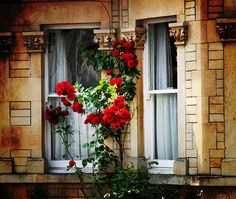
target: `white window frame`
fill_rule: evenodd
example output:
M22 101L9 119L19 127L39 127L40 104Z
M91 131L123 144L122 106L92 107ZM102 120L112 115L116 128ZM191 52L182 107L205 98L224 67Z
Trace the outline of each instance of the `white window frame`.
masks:
M149 113L153 113L153 104L154 95L158 95L172 93L177 93L177 97L178 101L177 103L178 119L178 135L179 133L179 122L180 118L179 101L179 93L178 88L176 89L151 90L150 89L150 74L149 69L150 71L149 62L149 56L148 35L144 46L143 57L143 73L144 103L144 134L145 142L144 140L145 148L144 146L145 152L145 157L146 157L152 161L157 161L159 165L152 165L148 170L150 174L173 174L173 170L174 162L176 160L166 160L154 159L154 145L155 141L154 134L154 130L153 126L154 122L154 117ZM146 20L144 23L148 33L149 29L148 26L149 24L164 23L171 23L176 21L176 16L170 16L168 17L162 17L162 18ZM177 68L177 78L178 82L177 84L179 88L179 68Z
M50 126L44 117L45 140L45 144L44 142L46 157L48 161L48 172L51 173L74 173L76 169L71 169L67 172L67 168L69 160L52 160L51 157L51 149L52 151L51 144L51 133L47 133L52 131L50 131ZM45 25L44 27L44 31L48 31L54 29L99 29L100 27L100 23L92 23L90 24L72 24L64 25L66 24L60 25ZM47 106L49 101L48 99L51 98L58 98L59 96L55 93L53 93L49 94L49 90L48 85L49 85L48 81L49 77L48 74L48 53L46 52L44 56L45 64L44 72L45 76L44 87L45 99L44 97L45 107ZM84 169L82 165L82 160L75 160L77 167L82 168L84 172L88 173L92 173L93 171L92 164L88 164Z

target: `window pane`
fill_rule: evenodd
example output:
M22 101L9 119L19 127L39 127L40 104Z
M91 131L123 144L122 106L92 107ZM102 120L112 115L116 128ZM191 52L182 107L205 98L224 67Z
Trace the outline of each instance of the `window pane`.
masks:
M100 78L100 74L96 71L93 68L89 63L88 58L82 56L82 50L85 45L91 45L93 42L93 29L78 29L70 30L66 30L49 30L48 60L48 81L49 93L55 93L55 87L57 83L63 80L66 80L73 84L76 82L81 83L84 87L88 87L97 85ZM69 135L67 139L71 144L70 148L70 152L75 159L87 158L89 151L81 146L91 140L93 130L89 125L85 125L84 122L86 115L81 116L80 114L74 113L69 109L70 114L67 119L66 123L72 125L73 129L73 135ZM48 128L51 135L51 152L50 150L52 160L66 160L71 159L68 155L65 148L60 135L55 133L55 129L52 125ZM62 107L61 98L58 97L49 99L49 104L51 104L55 107L59 105Z
M177 70L176 53L176 49L173 42L169 36L168 25L167 23L161 23L159 24L149 24L149 30L148 39L150 48L149 49L149 69L150 85L149 89L154 90L173 89L177 88ZM168 93L166 94L155 94L152 96L154 113L154 127L154 157L158 159L167 160L173 160L177 158L178 151L177 142L178 135L177 126L177 93Z
M176 48L174 44L174 42L169 36L168 24L163 23L165 24L150 24L149 27L149 40L148 38L150 48L149 55L150 72L149 70L150 78L150 85L149 89L152 90L157 90L171 88L177 88L177 71L176 52Z
M85 44L89 45L89 44L93 43L93 34L92 30L88 29L77 29L73 30L50 30L49 33L48 59L49 84L49 93L55 93L55 87L56 83L61 81L66 80L72 83L76 82L80 83L85 87L96 86L101 76L94 70L92 66L88 64L88 58L81 56L82 52L82 46Z
M85 158L87 157L89 152L87 149L83 148L83 145L92 139L92 133L94 130L91 126L83 124L86 116L82 116L77 113L75 113L69 108L68 110L70 114L65 122L67 124L73 126L73 135L69 135L66 137L71 145L69 149L70 152L75 159L80 159ZM56 126L52 125L50 126L51 132L51 147L52 145L51 158L53 160L61 160L65 159L66 160L70 159L67 152L65 147L59 134L55 133L56 131L55 127ZM51 104L55 107L59 105L64 109L66 109L65 108L61 102L60 98L51 98L49 101L50 105Z
M177 110L177 94L173 93L175 94L167 94L155 95L154 99L155 115L155 148L155 152L154 156L156 159L169 160L173 160L177 158L178 153L177 148L178 150L177 143Z

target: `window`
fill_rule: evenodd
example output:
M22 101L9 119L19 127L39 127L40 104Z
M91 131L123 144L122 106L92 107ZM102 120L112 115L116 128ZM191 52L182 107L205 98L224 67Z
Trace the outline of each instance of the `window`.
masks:
M149 23L147 26L148 34L144 53L144 97L145 95L144 104L144 120L145 142L145 156L158 160L158 166L149 172L172 173L173 171L173 160L177 159L178 151L178 144L177 142L178 138L177 97L178 93L177 86L177 71L176 50L173 39L169 37L168 23Z
M65 79L71 83L79 82L85 87L96 86L100 78L99 74L93 70L93 67L89 65L87 58L81 56L81 50L84 45L89 45L93 44L93 29L48 29L49 41L48 48L45 59L46 68L45 73L45 87L46 105L52 104L55 107L59 105L64 106L61 102L61 98L55 94L55 84ZM70 148L70 152L77 161L77 166L82 166L80 159L87 158L89 151L81 146L86 143L91 139L93 130L90 126L83 124L86 116L82 116L76 113L70 113L67 123L73 125L73 135L67 138L71 144ZM46 153L49 165L49 172L66 172L66 167L70 158L66 152L65 148L59 135L55 133L55 128L46 121Z

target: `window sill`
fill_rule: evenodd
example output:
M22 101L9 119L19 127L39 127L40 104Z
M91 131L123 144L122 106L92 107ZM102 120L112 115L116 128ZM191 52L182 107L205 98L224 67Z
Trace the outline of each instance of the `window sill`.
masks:
M171 174L150 174L150 182L153 184L179 185L202 186L236 186L236 176L180 176ZM80 183L80 181L78 177L74 174L0 174L0 184L3 183L59 183ZM92 174L86 174L84 177L84 183L93 183L93 178Z

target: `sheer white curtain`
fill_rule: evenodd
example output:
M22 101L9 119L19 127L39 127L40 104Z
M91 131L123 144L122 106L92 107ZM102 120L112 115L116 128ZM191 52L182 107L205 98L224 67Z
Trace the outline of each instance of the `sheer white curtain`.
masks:
M159 159L168 160L173 160L177 158L177 97L177 93L168 92L176 87L174 79L175 79L174 66L172 63L171 47L168 32L168 28L167 24L152 24L148 26L150 29L149 34L150 56L149 54L150 66L150 80L151 80L149 89L154 90L165 90L165 92L158 94L153 95L154 100L155 124L155 158Z
M99 76L93 69L92 66L88 66L86 58L81 57L80 54L79 43L80 43L93 38L89 38L88 30L50 30L49 38L48 61L49 90L49 103L55 106L59 105L64 106L61 102L61 98L57 97L50 97L50 93L51 94L55 93L55 84L63 80L66 80L72 83L78 82L83 84L86 87L97 83ZM68 139L71 143L70 151L73 156L78 155L78 159L83 158L88 156L89 150L82 148L83 144L89 142L87 141L91 139L91 135L93 130L89 125L85 125L84 122L86 115L82 116L76 113L74 113L69 109L70 114L67 123L73 125L73 135L68 136ZM55 129L51 126L51 135L51 159L56 160L70 159L66 153L65 148L59 135L55 133Z

